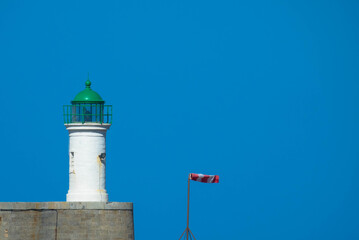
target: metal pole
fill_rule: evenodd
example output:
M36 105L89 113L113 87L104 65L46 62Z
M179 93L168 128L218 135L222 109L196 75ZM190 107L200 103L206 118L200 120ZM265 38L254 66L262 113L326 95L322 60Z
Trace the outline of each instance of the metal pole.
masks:
M189 224L189 209L190 193L190 177L188 177L188 197L187 201L188 199L187 210L187 240L188 240Z

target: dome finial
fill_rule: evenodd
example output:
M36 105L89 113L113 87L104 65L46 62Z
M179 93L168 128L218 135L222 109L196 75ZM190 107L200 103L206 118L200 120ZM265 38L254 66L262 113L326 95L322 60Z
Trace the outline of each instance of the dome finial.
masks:
M88 73L88 78L86 82L85 81L86 88L90 88L91 84L90 80L89 79L89 71Z

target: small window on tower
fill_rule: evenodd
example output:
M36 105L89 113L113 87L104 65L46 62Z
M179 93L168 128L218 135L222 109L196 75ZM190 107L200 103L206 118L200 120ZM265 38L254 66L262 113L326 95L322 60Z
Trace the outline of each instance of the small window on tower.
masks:
M74 166L74 152L70 152L70 174L73 173L74 174L75 173Z

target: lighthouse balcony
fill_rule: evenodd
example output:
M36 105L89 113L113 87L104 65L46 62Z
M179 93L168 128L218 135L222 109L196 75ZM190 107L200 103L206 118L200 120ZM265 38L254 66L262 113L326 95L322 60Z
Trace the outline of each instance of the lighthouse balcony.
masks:
M96 104L75 104L71 105L63 105L63 115L65 124L76 123L89 123L112 124L112 105Z

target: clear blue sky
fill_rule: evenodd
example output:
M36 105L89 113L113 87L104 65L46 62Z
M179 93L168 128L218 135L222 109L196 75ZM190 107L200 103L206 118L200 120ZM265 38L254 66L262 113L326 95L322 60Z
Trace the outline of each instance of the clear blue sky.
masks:
M310 240L359 239L359 107L359 1L279 1L145 0L123 1L22 1L0 0L0 61L1 141L1 201L64 201L68 188L68 134L63 124L62 105L68 104L83 87L89 71L93 86L114 109L114 122L107 136L107 188L111 201L134 201L135 239L177 239L186 227L186 179L189 172L220 175L220 184L204 184L193 182L192 190L190 227L198 240L241 239Z

